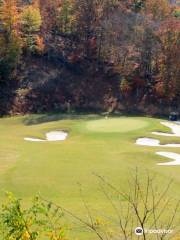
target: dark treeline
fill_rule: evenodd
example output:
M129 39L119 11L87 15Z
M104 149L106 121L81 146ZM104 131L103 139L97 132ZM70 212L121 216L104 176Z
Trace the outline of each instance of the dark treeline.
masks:
M159 0L40 0L0 0L0 114L11 114L60 110L64 111L70 108L77 110L106 110L110 112L116 110L140 111L154 114L180 108L180 54L179 43L180 23L179 19L180 13L177 1Z

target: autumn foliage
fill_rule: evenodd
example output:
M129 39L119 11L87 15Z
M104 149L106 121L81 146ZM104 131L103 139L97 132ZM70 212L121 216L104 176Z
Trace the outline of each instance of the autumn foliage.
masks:
M21 103L25 112L60 109L64 109L66 102L71 101L75 108L87 108L93 105L96 108L105 108L104 99L108 96L121 104L125 104L128 109L145 104L155 105L162 109L166 106L177 109L180 101L180 85L179 36L180 24L177 4L173 4L168 0L135 0L121 1L115 0L111 1L87 0L35 0L30 3L22 0L1 0L0 5L0 41L1 45L0 54L0 85L4 82L21 79L23 81L18 83L18 88L14 94L16 105L20 105L18 98L20 97L26 100ZM47 82L42 76L39 88L33 88L30 78L26 79L24 72L30 72L32 68L39 69L43 76L53 71L56 76L53 81L50 77ZM41 109L33 102L35 98L43 98L44 91L46 94L46 100L41 101ZM17 96L17 92L26 92L25 96ZM24 82L32 87L24 89ZM3 89L0 97L4 98ZM52 91L56 92L52 98ZM57 84L53 83L57 78ZM39 65L43 63L43 68ZM54 90L50 89L54 85Z

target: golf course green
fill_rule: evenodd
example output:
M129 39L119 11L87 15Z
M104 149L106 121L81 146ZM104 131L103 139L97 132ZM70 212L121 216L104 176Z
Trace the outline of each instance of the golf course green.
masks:
M95 120L93 121L89 121L86 126L89 131L102 132L110 132L108 133L115 132L119 132L123 133L144 128L148 125L148 122L140 119L133 119L122 118L119 120L118 118L112 119L105 118L106 119Z
M40 194L50 201L54 201L78 215L82 216L86 215L86 210L83 206L79 186L81 185L84 198L96 213L97 217L99 215L111 212L111 207L103 195L99 188L98 181L94 174L103 176L116 186L125 190L128 188L128 180L133 174L137 166L143 180L146 177L147 171L156 177L156 184L160 190L164 188L170 179L173 179L173 185L168 193L171 198L179 199L180 174L180 166L158 166L157 163L169 160L154 153L157 151L162 151L165 149L161 147L156 148L143 146L139 146L135 144L136 139L140 137L151 137L151 131L163 131L167 132L171 130L160 124L162 119L143 117L110 117L106 118L98 115L77 115L72 116L56 114L49 114L47 115L32 115L4 118L0 118L0 199L4 199L4 192L7 191L13 192L16 196L21 198L28 203L36 194ZM60 130L68 132L68 136L65 141L45 142L34 142L26 141L23 139L27 137L40 138L44 138L45 134L50 131L57 131ZM175 137L170 138L161 136L155 136L163 143L180 143L180 139ZM77 237L88 240L89 233L78 230ZM180 153L180 148L170 149L165 150Z

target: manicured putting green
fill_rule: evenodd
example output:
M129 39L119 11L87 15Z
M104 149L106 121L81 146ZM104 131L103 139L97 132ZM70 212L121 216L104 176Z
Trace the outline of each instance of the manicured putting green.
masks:
M115 132L127 132L132 131L146 127L148 124L148 122L140 119L132 118L108 118L106 119L95 120L89 121L87 122L86 127L89 131L100 132L108 132L106 133Z

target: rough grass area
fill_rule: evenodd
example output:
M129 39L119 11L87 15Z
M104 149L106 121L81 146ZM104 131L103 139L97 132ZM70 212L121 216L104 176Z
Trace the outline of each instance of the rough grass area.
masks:
M180 172L180 166L156 166L158 162L169 160L155 154L156 151L164 151L165 148L157 147L156 149L149 147L135 145L135 140L140 137L150 137L152 131L170 131L159 123L163 120L144 117L126 117L106 118L94 115L79 116L45 115L30 115L30 116L7 118L0 119L0 178L1 200L5 191L12 191L17 196L22 198L28 203L31 198L38 193L42 194L47 199L55 201L80 216L86 216L87 214L82 202L79 189L79 184L81 184L85 199L92 208L97 216L108 214L112 212L111 207L101 192L96 178L93 173L104 176L117 187L127 190L128 186L128 179L133 173L136 167L138 167L142 180L146 175L146 170L156 177L156 182L160 190L164 187L171 178L173 179L173 185L168 195L174 198L179 198ZM30 142L24 141L24 137L34 137L43 138L45 133L54 130L63 130L68 132L69 136L66 141L56 142ZM94 238L81 228L76 228L74 235L87 240ZM164 142L174 143L175 138L160 137L156 136ZM180 153L180 149L178 148L172 152ZM168 152L173 150L167 147Z

